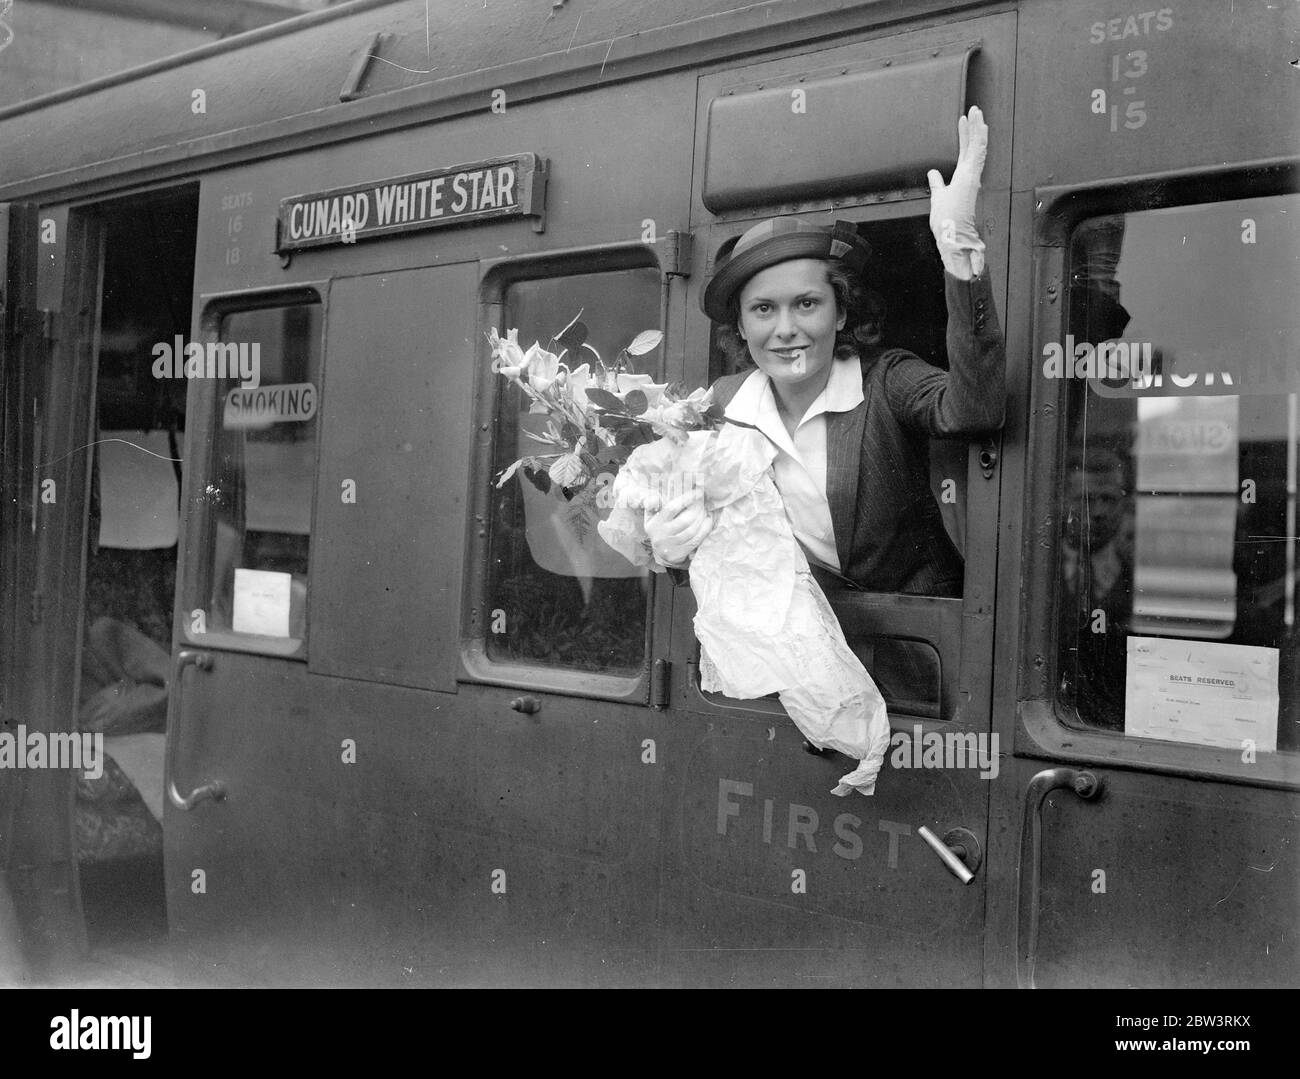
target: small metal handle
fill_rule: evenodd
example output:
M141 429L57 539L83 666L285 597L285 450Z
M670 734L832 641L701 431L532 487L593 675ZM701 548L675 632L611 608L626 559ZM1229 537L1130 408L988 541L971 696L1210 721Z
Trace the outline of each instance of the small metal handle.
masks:
M541 710L541 702L537 697L526 695L512 699L510 703L511 709L526 714L535 714Z
M1024 868L1017 870L1017 984L1023 988L1035 988L1035 969L1039 927L1039 894L1041 883L1042 828L1042 805L1048 794L1057 789L1069 788L1081 799L1090 800L1098 796L1102 787L1101 781L1094 773L1067 767L1057 767L1037 773L1031 780L1026 791L1024 815L1020 840L1022 849L1026 833L1031 837L1028 936L1025 948L1021 950L1019 946L1021 910L1024 899L1021 883ZM1023 849L1020 850L1023 867Z
M918 834L927 842L953 874L966 886L970 883L974 876L973 870L964 863L957 852L975 860L974 868L978 868L979 860L971 848L978 848L978 843L973 834L965 829L956 829L945 833L944 839L940 840L929 828L923 825L918 828Z
M212 670L213 660L210 653L186 649L177 654L171 687L172 701L171 708L176 721L168 726L166 754L168 785L167 789L169 800L178 810L189 811L205 800L222 801L225 796L224 786L219 780L197 787L185 796L181 795L175 781L176 759L182 711L181 691L183 674L187 667L192 666L204 671Z

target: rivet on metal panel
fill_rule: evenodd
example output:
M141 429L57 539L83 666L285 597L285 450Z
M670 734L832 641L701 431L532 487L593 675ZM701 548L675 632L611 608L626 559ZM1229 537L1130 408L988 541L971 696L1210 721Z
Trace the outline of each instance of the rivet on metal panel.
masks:
M537 697L531 696L522 696L513 699L510 703L510 708L516 711L526 714L534 714L540 711L541 707L541 702Z
M887 58L882 61L882 66L887 67L892 66L892 59Z

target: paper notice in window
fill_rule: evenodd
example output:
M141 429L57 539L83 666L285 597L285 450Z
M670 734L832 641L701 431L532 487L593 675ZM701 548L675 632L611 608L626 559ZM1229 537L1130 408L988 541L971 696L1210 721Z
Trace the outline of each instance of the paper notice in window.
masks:
M289 573L236 568L235 572L232 629L237 632L289 638L292 575Z
M1250 746L1261 752L1276 752L1279 705L1279 652L1274 648L1131 636L1127 643L1125 734L1238 749Z

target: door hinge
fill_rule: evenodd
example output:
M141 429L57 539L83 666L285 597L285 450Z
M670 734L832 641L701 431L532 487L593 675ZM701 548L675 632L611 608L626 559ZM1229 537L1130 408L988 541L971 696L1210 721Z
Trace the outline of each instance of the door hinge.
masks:
M667 277L690 277L690 265L692 249L692 233L684 231L669 230L660 242L663 248L663 252L660 262L663 274Z
M656 659L652 664L650 680L650 707L661 710L667 706L668 700L671 665L670 661L663 659Z

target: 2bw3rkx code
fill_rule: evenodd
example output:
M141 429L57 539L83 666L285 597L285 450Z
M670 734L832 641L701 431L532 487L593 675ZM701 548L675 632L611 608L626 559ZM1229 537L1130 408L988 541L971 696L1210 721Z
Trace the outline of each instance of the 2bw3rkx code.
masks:
M1116 1016L1116 1026L1134 1026L1149 1030L1159 1026L1170 1028L1183 1027L1251 1027L1251 1020L1249 1016L1200 1016L1190 1015L1182 1017L1175 1015L1166 1015L1162 1017L1130 1017Z

